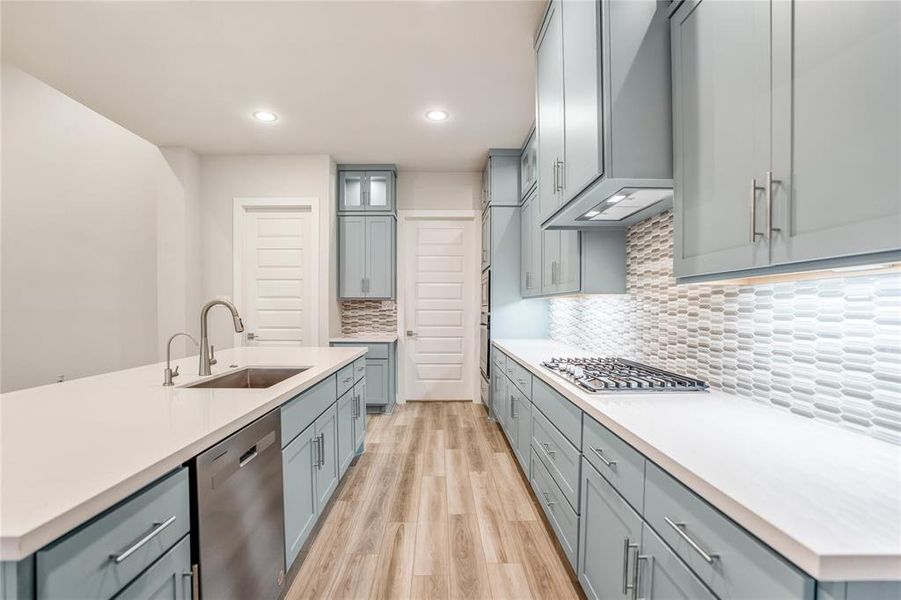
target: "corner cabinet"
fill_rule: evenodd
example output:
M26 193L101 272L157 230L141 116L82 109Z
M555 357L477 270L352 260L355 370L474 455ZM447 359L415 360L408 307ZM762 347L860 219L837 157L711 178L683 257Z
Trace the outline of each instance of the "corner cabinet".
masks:
M362 165L358 166L346 165L339 165L338 170L338 212L392 212L396 210L396 172L393 165Z
M896 2L844 1L825 4L813 2L716 2L709 0L686 0L671 16L674 148L674 271L680 281L772 273L901 260L901 180L896 176L901 159L901 52L901 4Z
M394 299L396 291L396 218L392 215L353 215L343 214L338 216L338 268L339 278L338 295L340 299Z

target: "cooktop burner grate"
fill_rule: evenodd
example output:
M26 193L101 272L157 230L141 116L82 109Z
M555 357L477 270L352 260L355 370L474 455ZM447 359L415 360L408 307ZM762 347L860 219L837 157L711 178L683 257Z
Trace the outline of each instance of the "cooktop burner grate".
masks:
M553 358L541 364L557 374L591 392L618 391L636 391L640 392L659 391L705 391L708 386L706 382L620 358L598 357L585 358Z

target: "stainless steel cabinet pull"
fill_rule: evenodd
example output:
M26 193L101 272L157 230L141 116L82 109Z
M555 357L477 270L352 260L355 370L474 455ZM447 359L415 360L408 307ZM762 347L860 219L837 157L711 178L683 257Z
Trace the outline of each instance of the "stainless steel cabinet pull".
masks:
M320 433L318 437L319 453L319 461L318 468L320 469L325 465L324 452L325 449L324 444L324 433Z
M511 394L510 399L510 414L511 418L516 419L517 417L515 410L515 396Z
M547 454L553 459L554 459L556 452L552 450L549 444L550 443L542 443L542 446Z
M117 565L125 560L163 531L166 528L176 521L176 516L174 515L162 522L155 522L151 531L122 553L116 554L111 554L110 557Z
M557 159L555 158L553 165L553 191L555 194L558 190L558 182Z
M591 447L591 449L605 465L612 468L616 463L616 461L612 461L606 458L603 454L603 449Z
M750 202L750 243L754 244L758 237L763 237L762 233L756 231L756 202L757 192L763 190L763 187L757 185L756 177L751 179Z
M555 501L550 500L551 495L549 492L543 491L539 489L539 490L543 496L547 505L552 508L553 506L557 504L557 502Z
M318 438L313 438L311 441L311 449L313 453L312 455L313 461L313 467L318 469L319 461L319 447Z
M190 596L188 596L189 600L200 600L199 590L198 565L194 563L191 567L191 571L183 572L183 578L191 578L191 586L192 588Z
M559 188L557 191L563 191L565 188L565 172L564 168L565 164L564 161L560 161L558 158L555 165L555 169L559 169L559 175L557 179L558 180Z
M623 563L622 586L622 594L624 595L628 594L630 590L633 592L633 599L636 593L636 584L637 576L633 574L632 582L629 581L629 567L630 559L633 549L636 555L637 555L639 548L638 544L633 544L628 537L624 538L623 547ZM636 574L637 572L637 563L636 565Z
M765 194L766 202L766 236L764 237L770 238L773 232L780 232L781 228L774 228L772 222L772 189L774 184L780 184L782 180L777 180L773 179L772 171L766 171L766 190Z
M701 546L685 532L686 524L683 522L678 522L674 521L669 517L665 517L666 523L676 531L682 539L688 543L707 563L711 564L720 557L718 553L711 553L707 551Z

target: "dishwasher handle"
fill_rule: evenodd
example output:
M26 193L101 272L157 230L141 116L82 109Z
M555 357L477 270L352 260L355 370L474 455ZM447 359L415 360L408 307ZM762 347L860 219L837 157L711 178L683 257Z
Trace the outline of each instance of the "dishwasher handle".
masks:
M258 456L257 444L255 444L240 456L239 461L239 468L242 468L249 463Z

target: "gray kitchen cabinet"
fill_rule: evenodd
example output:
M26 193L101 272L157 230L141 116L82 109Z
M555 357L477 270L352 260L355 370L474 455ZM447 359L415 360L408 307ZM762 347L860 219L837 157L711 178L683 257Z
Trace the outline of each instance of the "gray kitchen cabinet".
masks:
M660 599L671 600L713 600L717 598L685 564L670 550L648 525L644 524L642 535L641 551L638 556L639 562L636 567L639 571L636 583L636 596L650 600Z
M508 409L508 404L506 386L507 381L503 372L496 368L492 368L490 376L491 378L491 390L490 394L491 402L491 413L493 417L502 429L506 429L506 425Z
M150 567L116 596L116 600L191 600L193 595L191 561L190 536L186 536Z
M354 388L360 397L360 403L362 415L357 418L362 421L358 436L362 443L362 431L365 427L365 414L367 407L374 412L392 412L396 403L396 342L369 342L336 341L329 344L335 347L364 347L368 349L365 359L365 382L358 381ZM359 448L358 444L355 449Z
M520 222L521 230L521 271L520 276L521 294L524 299L541 294L542 237L542 231L537 221L537 194L533 191L531 195L526 199L521 208Z
M482 214L481 231L481 270L483 271L491 266L491 237L490 233L491 229L491 210L487 210Z
M354 387L343 395L337 402L338 444L338 452L339 474L343 476L355 456L356 442L355 430L356 402L357 398Z
M901 182L896 175L901 158L901 115L899 111L901 58L897 41L901 32L901 8L896 2L718 2L687 0L671 15L674 134L674 270L679 281L758 275L899 260L901 254Z
M524 472L528 474L530 457L530 451L532 435L532 407L531 400L520 395L515 402L515 420L517 429L516 436L517 443L514 449L516 455Z
M352 392L354 397L353 416L353 432L354 436L353 451L355 453L362 452L365 440L366 418L367 386L365 377L356 383Z
M613 488L594 468L591 464L583 459L582 469L580 531L577 576L588 599L605 600L634 598L633 591L636 584L639 552L641 547L642 519L617 493Z
M578 292L581 286L581 264L580 232L567 230L543 231L542 256L542 294L560 294Z
M520 157L520 196L523 201L532 193L537 183L538 154L537 137L533 126L522 149Z
M395 287L394 283L396 267L395 262L395 234L396 222L394 216L366 216L366 255L365 298L387 299L395 297Z
M901 108L901 2L868 1L810 2L772 2L773 20L773 166L772 202L773 228L764 231L772 240L772 263L776 265L898 251L901 245Z
M317 476L316 467L318 460L316 453L315 427L311 425L307 428L282 450L282 468L283 472L286 570L290 568L315 525L319 512L316 485Z
M562 201L562 190L559 185L559 164L564 158L564 80L563 32L560 0L553 0L549 5L540 35L537 50L537 121L536 128L538 139L538 206L539 220L543 221L557 210Z
M396 204L396 192L395 187L396 171L393 165L338 165L338 212L394 212Z
M317 459L315 475L316 479L317 501L317 511L320 512L324 508L338 484L340 478L338 452L338 422L337 407L334 405L316 419L314 423Z
M339 265L339 298L344 299L392 299L395 295L396 262L396 219L390 215L338 215Z
M520 173L519 169L520 149L501 149L493 148L488 151L488 158L483 171L481 207L483 211L488 207L505 206L518 206L520 202L519 190L520 186Z
M600 116L601 99L600 94L601 2L593 1L562 1L561 6L561 18L563 51L563 129L564 147L558 174L558 186L562 191L561 203L566 203L603 173L603 161ZM571 286L573 281L565 276L563 286Z
M768 2L713 2L706 0L688 0L671 18L672 70L674 123L674 269L676 276L746 269L767 264L770 258L760 207L763 202L764 173L768 170L770 147L770 106L769 85L770 7Z

